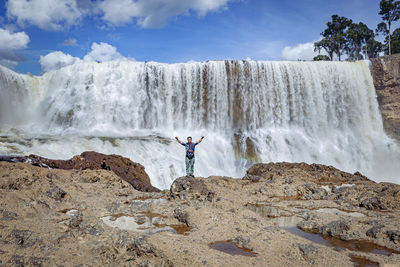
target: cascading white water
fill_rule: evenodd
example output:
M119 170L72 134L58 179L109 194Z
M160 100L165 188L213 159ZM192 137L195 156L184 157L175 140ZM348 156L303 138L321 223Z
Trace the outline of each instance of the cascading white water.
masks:
M177 176L184 174L184 148L172 140L175 135L183 139L190 134L196 139L203 135L207 138L197 148L196 175L217 175L242 176L251 162L288 161L329 164L346 171L359 171L377 180L400 182L400 167L396 166L400 156L399 147L384 132L372 80L367 61L353 62L270 62L248 61L219 61L167 64L148 62L116 61L100 63L80 63L47 73L40 77L25 76L0 68L0 91L1 97L0 134L5 136L0 141L0 154L33 153L52 158L67 158L86 150L120 154L144 165L156 187L167 188ZM5 110L17 117L4 115ZM15 129L10 131L10 122Z
M37 87L36 84L37 79L26 75L18 74L0 65L0 127L7 124L12 125L20 124L27 121L27 116L32 113L32 107L36 105L34 102L38 97L37 92L34 87Z

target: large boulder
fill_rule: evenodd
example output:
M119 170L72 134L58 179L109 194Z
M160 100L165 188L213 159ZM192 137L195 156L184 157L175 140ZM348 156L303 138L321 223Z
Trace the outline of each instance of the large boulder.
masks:
M318 232L323 235L328 235L332 237L337 237L339 236L350 229L350 227L348 223L344 221L338 220L339 221L334 221L322 226L318 229Z
M34 165L42 167L48 167L56 169L75 169L82 170L89 169L93 170L101 168L102 161L104 158L106 163L114 173L129 183L137 190L145 192L159 192L160 190L152 186L150 179L145 170L144 166L138 163L133 162L128 158L119 155L111 154L113 155L108 155L92 151L84 152L83 153L68 160L54 160L34 155L30 155L26 157L9 157L1 159L0 160L15 162L29 162Z
M303 181L308 181L319 184L324 184L328 183L332 184L355 183L366 181L370 181L369 179L358 172L353 174L341 171L332 166L328 166L320 164L295 163L283 162L276 163L261 163L255 164L248 169L247 173L243 179L253 181L270 180L278 178L282 178L288 185L294 181L291 177L302 177Z
M170 191L170 195L172 198L176 198L184 200L192 200L194 199L204 201L202 200L207 200L211 201L214 195L213 191L208 189L204 182L201 178L188 177L184 176L186 177L181 177L175 180L171 186Z

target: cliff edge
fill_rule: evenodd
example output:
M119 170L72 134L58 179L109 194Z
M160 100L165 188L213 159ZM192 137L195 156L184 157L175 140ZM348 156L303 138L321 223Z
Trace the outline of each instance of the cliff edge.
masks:
M371 70L378 99L380 110L382 115L383 123L386 132L392 137L399 141L400 141L400 54L371 59Z

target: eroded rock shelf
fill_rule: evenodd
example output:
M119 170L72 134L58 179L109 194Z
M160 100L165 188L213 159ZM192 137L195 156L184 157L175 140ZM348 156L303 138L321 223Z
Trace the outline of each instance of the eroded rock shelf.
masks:
M176 179L170 189L159 192L141 192L112 171L87 169L79 170L47 169L23 163L0 162L0 264L6 266L83 266L319 266L380 266L400 264L400 185L386 183L376 183L359 173L351 174L325 165L298 163L279 163L257 164L250 168L242 179L226 177L191 178L183 177Z

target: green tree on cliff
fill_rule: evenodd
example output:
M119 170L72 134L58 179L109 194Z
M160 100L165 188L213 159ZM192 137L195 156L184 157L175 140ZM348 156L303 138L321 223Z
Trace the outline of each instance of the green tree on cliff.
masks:
M385 44L387 49L385 49L387 54L391 55L392 53L392 38L391 29L392 23L400 19L400 1L390 0L381 0L379 4L380 8L380 12L379 13L384 21L377 26L376 32L385 36L386 44Z
M320 41L314 43L315 51L319 51L323 49L327 52L331 60L333 59L333 55L336 54L340 62L341 57L345 48L346 40L346 29L352 24L351 20L345 17L341 17L337 15L332 15L332 20L326 24L327 28L321 34L324 38Z
M384 40L384 44L382 46L382 51L384 51L386 55L400 53L399 45L400 39L400 28L398 28L392 32L390 39L390 54L389 51L389 36L387 33ZM379 24L378 27L377 31L384 32L388 32L387 28L385 28L386 26L386 24L382 22L382 23Z
M369 29L367 25L361 22L357 24L351 24L346 32L346 51L350 59L355 60L359 60L365 58L374 58L379 56L379 53L383 51L383 45L379 41L375 40L375 34L373 30ZM364 54L364 56L361 55Z
M392 34L392 38L391 53L393 54L400 53L400 28L395 29Z
M333 60L333 56L335 52L335 46L333 41L329 38L323 38L323 39L319 41L314 43L314 49L315 53L317 50L319 54L321 53L321 49L323 49L328 53L330 61L331 60Z
M313 60L314 61L327 61L331 60L329 56L325 55L318 55L314 57Z
M386 23L384 22L382 22L377 25L377 29L375 30L377 35L381 35L385 37L383 46L383 50L387 56L389 53L388 43L389 35L389 31Z
M347 54L351 60L359 60L364 58L362 54L363 52L366 58L369 56L368 49L369 51L369 45L373 44L372 40L374 40L375 36L373 30L369 29L367 25L361 22L357 24L353 23L348 27L345 36L346 41L345 44L345 50Z
M375 58L379 56L379 55L383 50L383 46L381 42L374 40L376 39L370 39L366 45L368 46L368 47L364 49L367 53L368 58Z

